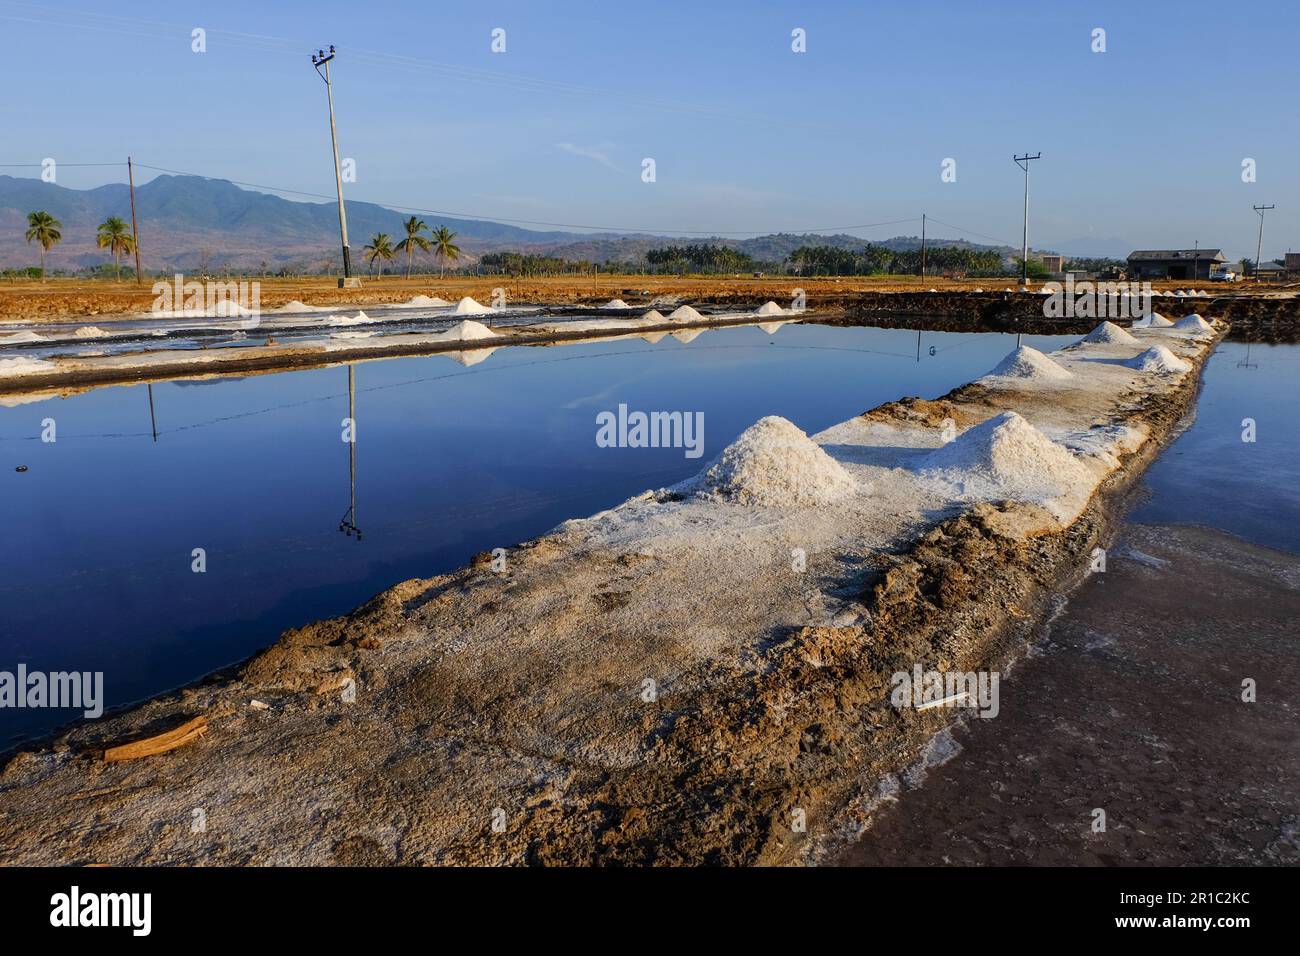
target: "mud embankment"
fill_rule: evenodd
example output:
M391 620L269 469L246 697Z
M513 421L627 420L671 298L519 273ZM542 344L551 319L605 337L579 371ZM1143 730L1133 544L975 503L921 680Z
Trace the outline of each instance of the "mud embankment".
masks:
M831 324L953 332L996 332L1040 335L1085 334L1105 317L1049 317L1044 314L1044 295L1013 292L983 293L942 291L934 293L921 292L859 293L843 298L842 309L835 309L821 321ZM1153 309L1174 319L1193 312L1230 322L1230 341L1300 342L1300 298L1239 294L1226 294L1214 296L1152 299ZM1122 317L1115 320L1127 325L1129 318Z

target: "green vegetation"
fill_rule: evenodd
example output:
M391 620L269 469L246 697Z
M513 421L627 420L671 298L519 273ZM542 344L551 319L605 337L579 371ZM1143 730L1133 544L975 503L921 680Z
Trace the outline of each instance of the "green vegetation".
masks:
M385 233L376 233L371 240L363 249L363 255L369 259L372 274L373 274L376 260L383 262L392 261L395 257L395 253L391 245L390 237ZM382 276L382 264L380 268Z
M666 271L682 273L718 273L752 271L755 267L755 260L747 254L725 246L693 244L684 247L672 246L661 249L651 249L646 254L646 262L652 266L659 267Z
M41 249L40 279L44 282L46 271L46 255L49 250L62 239L62 224L49 213L42 211L33 211L28 214L28 228L25 234L26 241L30 243L34 241L39 242Z
M456 237L456 233L451 232L446 226L440 226L433 233L432 240L435 255L439 258L442 267L440 275L445 276L446 261L460 259L461 249L453 241Z
M414 253L417 248L425 252L429 251L431 244L429 238L423 234L427 227L426 223L414 215L403 223L407 236L396 245L396 252L406 251L408 262L406 276L409 280L411 273Z
M120 256L133 252L135 248L135 235L129 231L125 222L118 217L110 217L99 225L97 235L97 244L99 248L109 249L114 259L115 277L119 282L121 277Z

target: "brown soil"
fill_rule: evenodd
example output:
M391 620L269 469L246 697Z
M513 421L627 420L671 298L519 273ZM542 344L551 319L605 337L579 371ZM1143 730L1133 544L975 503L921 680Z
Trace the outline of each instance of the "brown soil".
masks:
M339 289L335 278L221 277L220 281L257 280L260 284L262 309L274 309L296 299L310 305L372 305L403 302L420 293L453 301L468 295L486 303L496 288L504 288L510 302L518 304L599 304L618 297L633 305L644 305L657 296L678 296L689 302L722 304L741 303L754 305L770 299L787 306L795 289L805 289L810 307L827 308L850 305L863 293L915 292L921 305L930 297L930 314L945 313L944 299L932 299L925 290L969 293L976 288L992 289L1017 283L995 278L953 280L933 277L802 277L601 275L596 277L513 278L505 277L430 277L363 279L361 289ZM148 311L154 300L149 283L114 282L106 280L51 279L46 282L28 281L0 283L0 320L64 321L75 317L94 316L97 323L134 312ZM988 291L976 300L982 303L1001 301L1005 293ZM1152 288L1174 290L1187 283L1156 282ZM1255 292L1234 287L1230 294L1255 297ZM1260 296L1286 295L1286 290L1271 289ZM900 308L910 312L917 308L903 304ZM964 315L967 306L953 306Z
M1300 777L1300 719L1292 706L1300 665L1293 624L1300 615L1300 558L1200 528L1127 525L1108 556L1107 566L1071 595L1066 610L1045 628L1033 655L1002 681L998 717L960 722L953 731L958 756L930 771L910 790L904 774L891 798L871 814L867 833L835 858L844 865L1247 865L1300 863L1300 810L1294 797ZM1257 681L1258 699L1251 704L1241 700L1243 678ZM1093 831L1096 808L1106 811L1105 831Z

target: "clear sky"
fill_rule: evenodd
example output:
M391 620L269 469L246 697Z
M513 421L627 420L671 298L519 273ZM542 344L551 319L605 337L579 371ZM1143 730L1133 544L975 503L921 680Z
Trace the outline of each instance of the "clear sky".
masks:
M333 73L341 150L358 168L347 197L484 217L687 233L749 233L841 227L928 215L968 230L968 239L1020 240L1022 175L1010 159L1014 152L1043 152L1031 173L1031 244L1050 246L1090 237L1138 247L1222 246L1230 256L1254 255L1258 221L1252 203L1277 203L1265 226L1265 258L1300 247L1300 140L1295 85L1300 5L1246 6L1207 2L1038 3L964 2L614 2L610 0L458 4L321 0L23 3L0 0L0 34L8 85L0 104L0 165L58 159L60 184L81 187L123 178L118 170L71 166L133 156L155 166L327 195L334 189L323 89L308 53L332 42L340 49ZM905 223L853 231L871 239L919 231ZM206 29L207 53L192 53L190 30ZM807 53L791 52L794 28L806 30ZM644 157L655 159L657 182L641 182ZM491 52L492 29L505 29L506 52ZM941 182L943 159L956 160L956 182ZM1256 160L1257 182L1242 182L1244 158ZM1106 53L1091 51L1096 27L1106 30ZM937 224L932 235L963 235Z

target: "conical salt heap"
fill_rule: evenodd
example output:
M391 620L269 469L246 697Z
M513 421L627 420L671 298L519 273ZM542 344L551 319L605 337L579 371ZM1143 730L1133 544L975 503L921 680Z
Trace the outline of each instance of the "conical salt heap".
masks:
M1138 345L1139 340L1121 327L1108 321L1104 321L1081 340L1088 343Z
M1092 478L1089 470L1065 448L1057 444L1018 414L1008 411L971 428L922 459L920 469L924 475L957 484L965 494L1039 501L1059 496L1081 483L1090 483Z
M1039 351L1027 346L1021 346L1007 356L988 374L995 377L1042 381L1058 381L1070 379L1073 374Z
M823 505L838 501L856 492L859 486L846 470L793 423L779 416L767 416L747 429L700 474L677 488L705 498L766 507Z

